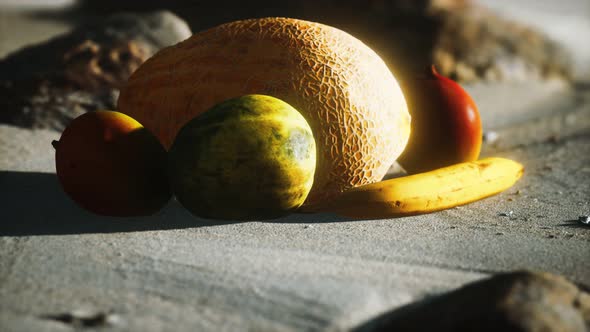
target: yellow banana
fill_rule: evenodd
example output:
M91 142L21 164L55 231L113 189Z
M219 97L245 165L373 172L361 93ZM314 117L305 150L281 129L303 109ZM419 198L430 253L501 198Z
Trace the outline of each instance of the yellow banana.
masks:
M319 210L325 212L331 212L341 215L356 218L384 218L428 213L466 204L496 194L509 188L522 176L524 169L522 165L517 162L503 158L493 157L471 162L466 162L414 175L391 179L354 188L344 192L334 200L323 205Z

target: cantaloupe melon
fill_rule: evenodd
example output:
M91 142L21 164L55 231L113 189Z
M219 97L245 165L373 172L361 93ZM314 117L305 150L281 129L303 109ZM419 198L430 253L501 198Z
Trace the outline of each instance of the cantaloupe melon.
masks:
M188 121L221 101L248 94L264 94L282 99L300 111L312 128L317 146L317 166L313 187L305 204L309 206L351 187L379 181L404 148L409 137L410 118L402 92L395 78L383 60L370 48L348 33L327 25L289 18L263 18L230 22L196 34L181 43L164 49L148 60L135 71L121 92L118 103L119 111L129 114L155 133L166 147L170 146L180 128Z

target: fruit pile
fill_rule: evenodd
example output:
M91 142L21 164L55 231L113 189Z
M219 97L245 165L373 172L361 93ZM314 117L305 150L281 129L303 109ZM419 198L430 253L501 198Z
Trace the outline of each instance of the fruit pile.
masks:
M87 113L73 120L63 133L59 141L53 142L56 152L56 167L58 178L65 192L82 207L96 214L111 216L139 216L152 214L162 208L174 193L179 202L196 216L213 219L228 219L241 220L253 218L262 219L276 218L295 210L303 204L312 186L316 163L316 147L311 128L299 112L285 102L273 97L262 95L246 95L223 102L190 121L180 131L168 153L157 138L134 119L122 113L111 111L99 111Z
M130 78L119 98L118 111L98 111L84 114L71 122L58 141L54 141L57 174L64 191L80 206L96 214L112 216L137 216L153 214L164 206L173 196L194 215L205 218L242 220L271 219L296 211L326 211L357 218L382 218L431 212L471 202L508 189L522 174L522 165L502 158L478 159L481 145L481 123L475 103L459 85L430 69L425 77L399 85L380 57L355 38L337 29L321 24L286 18L265 18L233 22L202 32L175 46L162 50L142 65ZM387 170L397 159L411 176L381 181Z

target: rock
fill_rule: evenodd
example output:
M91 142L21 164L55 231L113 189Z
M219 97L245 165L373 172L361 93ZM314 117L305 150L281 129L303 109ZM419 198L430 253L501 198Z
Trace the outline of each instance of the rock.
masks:
M432 18L439 22L433 52L433 62L444 68L443 75L465 82L473 82L481 79L509 81L521 81L558 78L569 80L572 76L571 69L571 58L562 47L539 32L527 26L501 18L485 8L474 4L470 4L459 8L439 8L432 13ZM454 68L447 65L450 57L457 64ZM464 75L465 71L470 74Z
M185 22L169 12L160 11L141 15L133 14L114 14L98 22L93 22L80 27L69 33L41 44L28 47L11 54L0 62L0 122L30 128L48 128L63 130L69 121L82 113L99 109L114 109L119 88L124 84L131 73L143 62L161 48L181 41L189 37L191 33Z
M434 63L441 74L463 83L482 81L517 81L557 79L571 80L571 60L565 49L541 33L525 25L500 17L493 12L472 1L464 0L433 0L415 1L397 0L388 2L389 6L379 13L375 11L372 15L382 18L371 20L375 30L374 37L368 37L367 41L373 39L376 45L389 45L383 48L393 66L401 72L401 78L419 73L429 64ZM381 21L388 22L382 26L374 23ZM382 38L388 38L386 43Z
M469 284L452 292L410 304L381 316L357 328L356 331L482 331L513 331L517 332L540 331L559 331L584 332L590 328L590 295L577 287L560 276L545 273L522 271L496 275L491 278Z
M72 119L88 111L104 109L114 109L119 91L113 88L108 88L92 91L78 90L53 86L49 81L41 81L32 86L20 85L1 82L0 87L0 122L26 128L63 130Z

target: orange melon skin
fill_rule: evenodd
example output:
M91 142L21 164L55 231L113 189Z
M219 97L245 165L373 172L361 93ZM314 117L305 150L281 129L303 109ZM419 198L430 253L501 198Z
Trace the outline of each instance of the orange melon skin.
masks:
M312 206L348 188L379 181L404 148L409 137L410 117L404 97L395 78L381 58L367 46L349 34L327 25L289 18L263 18L230 22L199 33L176 45L164 49L149 59L134 72L121 92L118 102L118 110L135 118L154 133L166 147L170 147L178 131L186 122L222 101L247 94L265 94L284 100L302 113L314 132L318 152L314 184L305 205Z

